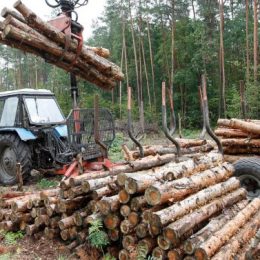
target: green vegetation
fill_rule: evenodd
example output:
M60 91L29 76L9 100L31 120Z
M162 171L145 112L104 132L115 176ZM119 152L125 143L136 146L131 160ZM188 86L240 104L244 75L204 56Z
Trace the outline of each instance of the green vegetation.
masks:
M24 237L24 233L22 231L14 232L9 232L1 231L1 237L3 237L5 243L9 245L13 245L17 243L17 241L23 238Z
M0 256L0 260L9 260L13 259L11 254L9 253L1 255Z
M103 258L103 260L115 260L117 259L109 254L105 254Z
M52 188L57 187L58 183L57 181L51 180L44 178L40 180L37 184L37 188L42 189Z
M114 162L122 161L123 159L122 146L124 143L124 138L123 134L116 134L116 137L114 141L111 146L110 150L109 151L109 158Z
M96 219L98 220L93 221L90 226L89 229L89 234L88 239L90 243L91 246L101 250L102 250L103 253L103 247L107 246L109 243L109 241L107 233L103 231L103 224L101 220L100 219Z

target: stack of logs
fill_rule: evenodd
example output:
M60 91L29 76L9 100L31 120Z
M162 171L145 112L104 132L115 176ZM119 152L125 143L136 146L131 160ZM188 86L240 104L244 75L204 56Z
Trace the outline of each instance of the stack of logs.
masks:
M260 199L256 199L251 202L246 200L246 191L240 187L239 181L233 177L233 165L224 162L220 154L213 152L189 155L178 158L173 154L150 156L122 165L114 166L111 170L93 172L62 181L59 188L45 191L26 194L17 193L15 198L3 197L1 201L0 228L7 230L25 230L28 235L33 235L42 231L49 238L60 238L66 242L68 249L79 252L86 248L89 224L94 220L101 219L112 245L117 242L119 259L137 259L141 256L153 255L155 259L184 259L195 259L207 259L213 257L213 259L232 259L228 257L237 253L242 257L249 252L254 254L257 249L257 245L251 246L250 239L256 236L257 231L260 227Z
M76 75L77 76L94 84L101 88L108 90L114 88L117 82L123 80L124 76L120 68L116 65L106 59L109 55L109 51L102 48L94 48L83 46L80 53L78 55L78 43L76 39L72 39L67 49L67 38L65 34L50 24L44 21L34 13L20 1L18 1L14 4L14 8L19 12L5 8L2 10L1 15L5 18L4 22L0 22L0 43L19 49L26 53L30 53L43 58L48 62Z
M260 120L247 120L247 121L235 119L227 120L229 119L219 119L217 123L218 127L215 131L215 133L221 140L224 149L224 153L228 155L260 155Z

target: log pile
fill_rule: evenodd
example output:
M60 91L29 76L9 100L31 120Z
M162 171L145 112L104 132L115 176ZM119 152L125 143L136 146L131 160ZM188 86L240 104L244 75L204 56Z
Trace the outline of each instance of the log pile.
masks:
M260 156L260 120L250 120L244 121L246 120L230 119L232 120L226 119L219 119L217 124L218 126L215 133L221 140L225 154L230 156L235 155L240 155L246 156L248 155L253 156L251 155Z
M22 50L23 52L32 54L38 56L64 70L73 73L77 76L96 85L101 88L108 90L113 89L116 85L117 82L123 80L124 76L120 68L105 58L109 56L109 51L102 48L84 46L79 54L77 54L78 44L77 39L72 39L67 49L67 39L65 34L50 24L44 21L33 12L25 5L21 1L17 1L14 5L14 8L19 12L5 8L2 10L1 15L6 19L2 22L0 22L0 43L8 46Z
M110 170L93 172L66 180L61 183L59 188L39 192L10 194L2 198L0 202L0 228L7 230L25 230L28 235L33 235L42 231L50 239L58 238L64 240L68 249L78 252L85 250L88 236L88 229L92 220L101 219L112 246L114 243L120 251L117 256L120 259L139 259L141 255L152 255L156 259L195 259L231 259L230 255L241 254L254 254L258 246L251 246L253 237L258 242L257 231L260 227L260 199L256 199L250 202L246 199L246 191L240 187L239 181L232 175L234 170L232 165L223 161L223 157L217 153L211 153L190 156L177 160L174 154L150 156L121 165L117 166Z

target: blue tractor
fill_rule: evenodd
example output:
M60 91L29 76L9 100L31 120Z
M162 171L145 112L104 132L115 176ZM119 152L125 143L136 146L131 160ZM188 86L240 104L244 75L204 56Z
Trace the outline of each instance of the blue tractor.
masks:
M106 152L114 139L115 135L113 118L110 112L105 109L97 109L98 113L93 109L73 109L67 119L65 118L59 106L53 93L47 90L20 89L22 90L10 91L0 93L0 182L5 185L11 185L16 183L16 171L17 163L21 164L21 172L24 178L28 177L32 169L57 170L62 168L66 165L70 165L80 152L84 161L92 161L98 158L107 156Z

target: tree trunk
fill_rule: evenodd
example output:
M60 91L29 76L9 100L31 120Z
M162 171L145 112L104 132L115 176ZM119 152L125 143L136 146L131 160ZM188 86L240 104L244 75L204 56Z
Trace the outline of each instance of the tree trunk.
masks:
M254 80L255 84L257 83L258 79L258 0L254 0Z
M249 0L246 0L246 82L248 83L250 79L250 57L249 50L250 52L249 37Z
M223 128L219 128L215 130L215 134L220 137L227 138L249 138L247 137L253 138L257 138L257 135L253 135L242 131L243 130L235 129Z
M105 197L101 199L101 200L97 202L97 206L99 210L102 215L107 215L113 212L114 212L118 211L120 207L119 196L118 194L111 197Z
M233 128L241 130L251 134L260 135L260 125L253 122L246 122L241 120L235 119L227 120L219 119L218 122L218 126L221 126Z
M228 244L224 245L217 254L213 256L212 260L232 259L234 255L236 255L240 248L242 248L244 244L245 244L255 235L257 231L260 226L260 210L252 219L248 221L242 229L230 240L229 239Z
M156 205L165 203L170 200L172 201L179 201L183 199L186 195L192 194L202 189L225 180L232 176L234 171L234 167L227 163L225 163L220 166L210 169L190 177L161 184L157 184L148 188L145 192L145 196L147 201L150 205Z
M245 200L243 200L235 204L230 208L226 210L220 215L210 220L209 224L207 225L196 233L189 239L185 241L184 245L184 249L186 253L190 255L194 253L196 248L202 243L212 236L213 234L221 228L229 221L236 216L237 212L238 213L248 205L249 201Z
M236 215L233 219L228 222L218 231L211 237L206 241L200 245L198 249L196 249L195 254L196 258L199 259L208 259L208 258L213 256L217 250L233 236L239 229L240 228L245 225L248 221L260 208L260 199L256 198L247 206Z
M164 226L172 222L181 217L200 206L204 205L210 201L240 187L240 182L235 177L230 179L225 182L217 184L201 191L181 201L177 204L173 204L173 205L158 212L152 213L150 221L150 227L153 235L159 235L158 230ZM153 230L157 231L156 234Z
M183 235L188 232L192 230L196 225L198 225L204 221L207 220L216 213L221 211L226 207L231 206L235 203L246 197L246 190L242 188L214 200L210 203L200 208L171 224L164 229L164 236L168 239L175 245L179 244Z

